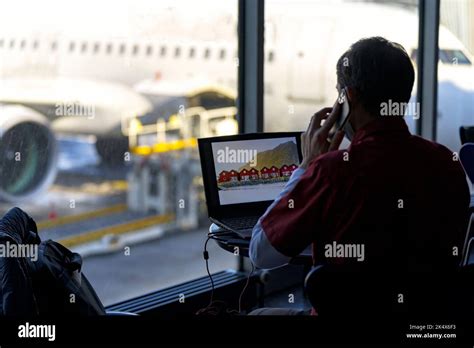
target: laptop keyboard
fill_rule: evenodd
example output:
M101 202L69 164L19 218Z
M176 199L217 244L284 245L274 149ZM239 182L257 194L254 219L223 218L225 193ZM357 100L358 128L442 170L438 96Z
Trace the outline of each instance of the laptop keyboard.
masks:
M247 216L245 217L225 218L221 220L223 224L224 224L236 230L242 230L249 229L253 228L256 224L260 216Z

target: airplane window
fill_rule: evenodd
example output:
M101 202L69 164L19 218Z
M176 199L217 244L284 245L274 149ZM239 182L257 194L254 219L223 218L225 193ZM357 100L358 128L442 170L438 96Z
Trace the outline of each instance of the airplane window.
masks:
M204 58L206 59L210 58L210 56L211 52L209 48L206 48L204 54Z
M176 46L174 55L176 58L180 56L181 52L181 48L179 47L177 47Z
M459 130L461 126L474 126L474 86L472 78L474 70L471 59L474 52L474 42L471 35L474 24L474 18L471 12L465 10L470 7L469 0L450 1L440 0L440 25L439 30L440 44L439 58L442 63L438 65L438 86L436 136L436 141L444 145L454 152L459 152L461 145ZM441 38L445 38L446 42L442 42ZM456 44L456 48L451 47Z
M444 49L440 49L439 52L439 61L445 64L449 64L458 65L456 64L465 65L472 65L472 64L468 57L460 50ZM417 49L413 49L411 54L411 58L416 64L417 55L418 51Z
M113 47L114 46L110 43L108 43L106 47L106 52L108 55L112 53Z
M149 56L153 54L153 47L150 45L148 45L146 49L146 55Z
M462 51L458 50L454 50L442 49L439 54L440 60L444 63L450 64L454 64L471 65L470 61Z
M119 54L121 55L125 54L126 48L125 44L121 44L119 47Z
M20 49L23 50L26 46L26 39L25 41L24 39L20 41Z
M9 45L10 49L13 49L15 45L15 41L16 40L12 39L10 41L10 47Z
M0 39L0 48L3 48L4 43L4 39Z
M95 42L93 47L93 51L96 55L99 52L100 48L100 44L99 42Z
M160 50L160 56L164 57L166 54L166 46L162 46Z
M34 50L38 49L39 45L39 42L36 40L34 40L33 43L32 48L33 46L33 50Z
M139 47L138 45L134 45L133 48L132 53L133 55L137 55L139 51Z
M74 42L70 42L69 47L69 51L72 52L73 52L75 48L75 44Z
M273 51L269 51L268 54L268 62L273 62L274 58L274 53Z
M221 49L219 55L219 59L221 60L225 59L226 52L225 49Z
M87 49L87 43L85 42L83 42L81 46L81 51L82 53L86 53Z
M51 43L51 49L52 51L56 51L57 47L57 42L55 41Z
M189 58L194 58L195 54L195 49L193 46L191 49L190 47L189 54Z

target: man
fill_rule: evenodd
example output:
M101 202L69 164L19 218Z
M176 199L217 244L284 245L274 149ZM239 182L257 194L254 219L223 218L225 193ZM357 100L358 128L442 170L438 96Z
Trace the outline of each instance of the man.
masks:
M262 268L273 268L286 264L312 243L314 264L344 262L391 265L398 268L431 270L452 269L459 264L465 235L466 220L470 197L465 175L456 155L444 146L410 134L403 118L398 115L387 113L387 105L406 106L410 99L414 81L414 70L409 57L403 47L380 37L374 37L357 41L337 62L337 88L339 92L344 90L350 106L349 118L343 131L338 131L332 140L328 139L331 130L336 123L341 107L337 101L333 108L325 108L314 114L306 131L302 136L303 161L284 189L255 226L250 247L250 257L255 266ZM352 145L346 150L338 150L345 133Z

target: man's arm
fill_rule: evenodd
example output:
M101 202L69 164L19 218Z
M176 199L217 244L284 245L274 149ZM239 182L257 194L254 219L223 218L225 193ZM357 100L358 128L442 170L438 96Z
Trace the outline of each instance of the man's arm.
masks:
M327 173L323 173L317 162L316 158L329 151L333 151L338 149L344 137L344 131L338 131L331 141L328 141L329 132L334 125L340 112L340 104L336 102L333 108L324 108L313 115L307 130L301 136L301 145L303 160L299 168L295 171L284 189L258 222L254 228L249 250L250 258L255 266L261 268L274 268L288 263L291 258L296 256L308 246L313 239L314 231L318 229L322 220L324 204L330 204L328 198L331 193L329 189L329 182ZM320 125L324 119L324 125Z
M289 193L295 186L304 172L305 170L301 168L297 168L291 176L289 181L286 184L283 190L269 207L263 216L259 220L253 230L249 251L249 255L252 262L256 267L263 268L274 268L288 263L291 258L279 252L271 245L261 224L262 219L279 203L281 199Z

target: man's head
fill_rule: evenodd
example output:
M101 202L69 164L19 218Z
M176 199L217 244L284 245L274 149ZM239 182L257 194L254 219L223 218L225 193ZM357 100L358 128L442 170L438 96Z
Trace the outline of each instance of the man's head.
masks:
M407 103L410 98L414 80L414 69L408 54L401 45L387 40L381 37L373 37L360 40L353 44L339 59L337 63L337 81L339 90L345 87L351 104L351 112L350 121L354 129L356 130L374 118L379 117L382 103L388 103L390 99L392 103Z

